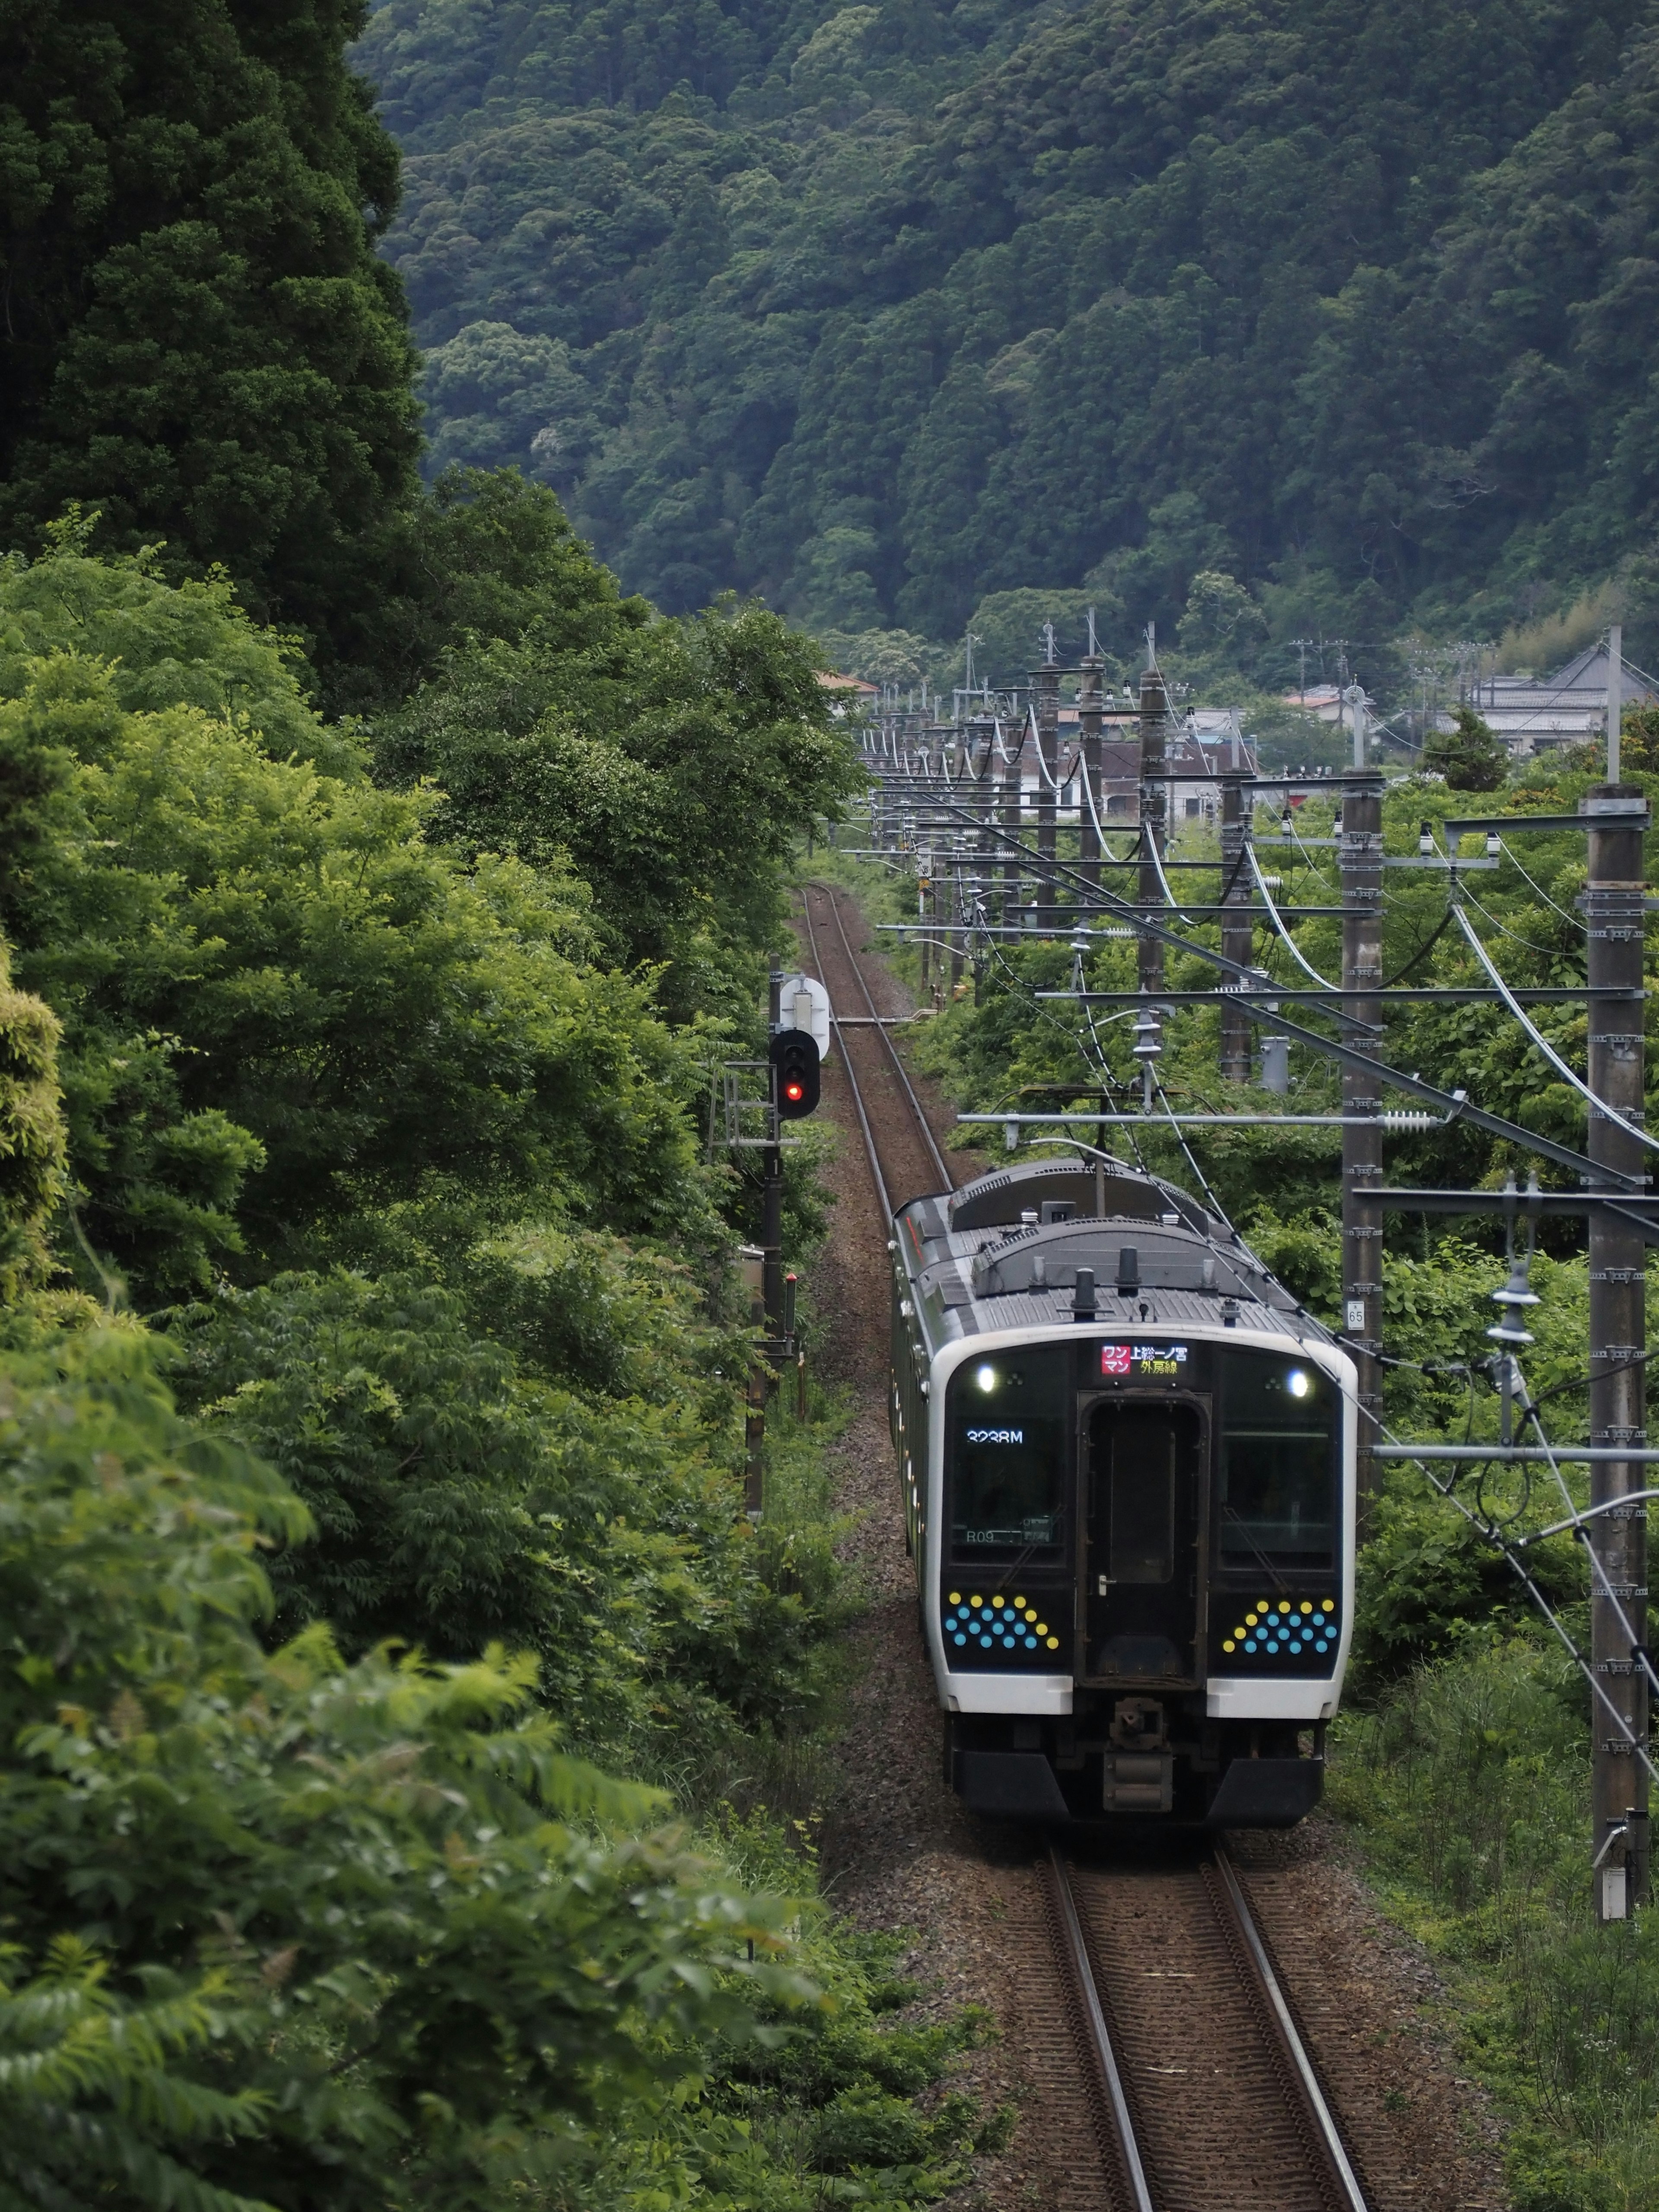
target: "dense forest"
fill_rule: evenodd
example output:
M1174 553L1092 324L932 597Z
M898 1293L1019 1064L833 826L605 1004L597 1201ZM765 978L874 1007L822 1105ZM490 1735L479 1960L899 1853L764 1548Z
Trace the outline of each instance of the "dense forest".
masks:
M1641 0L1414 0L1382 10L1358 0L1083 0L1074 5L901 0L840 9L795 0L496 6L485 0L388 0L357 51L406 156L404 204L384 234L423 347L433 463L513 461L553 486L626 585L677 611L735 586L836 635L898 629L949 641L988 598L1027 586L1089 596L1118 653L1150 618L1172 640L1196 574L1229 575L1250 595L1243 665L1280 687L1297 668L1291 639L1342 637L1373 663L1402 630L1494 639L1619 578L1637 656L1659 653L1651 423L1659 27Z
M115 10L33 0L0 15L0 2201L30 2212L307 2212L501 2205L802 2212L832 2191L918 2204L946 2193L994 2118L939 2083L976 2019L899 2020L898 1942L859 1935L817 1899L811 1837L836 1632L855 1600L837 1559L819 1411L772 1422L763 1519L744 1514L744 1393L756 1337L732 1265L757 1193L702 1144L711 1064L753 1051L793 855L862 781L810 642L758 606L660 616L592 558L547 489L506 471L419 478L418 367L398 279L374 249L398 196L398 154L345 58L352 10L192 1ZM793 1251L821 1225L820 1194L793 1153L787 1211Z

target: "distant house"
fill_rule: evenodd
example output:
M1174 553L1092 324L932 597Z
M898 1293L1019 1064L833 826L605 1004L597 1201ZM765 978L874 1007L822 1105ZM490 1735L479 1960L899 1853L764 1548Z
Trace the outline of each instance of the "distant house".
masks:
M820 672L817 679L822 687L840 696L832 704L831 713L842 717L850 712L869 715L879 703L880 689L876 684L860 678Z
M1166 738L1166 766L1171 779L1166 795L1166 822L1172 833L1184 821L1215 820L1219 808L1219 777L1229 769L1254 775L1258 764L1251 741L1241 734L1236 710L1200 709L1188 713L1179 727L1171 727ZM1101 743L1101 784L1104 815L1127 823L1139 819L1140 757L1139 715L1131 709L1103 714ZM1021 781L1035 802L1041 778L1029 722L1020 757ZM1081 731L1077 708L1067 704L1058 710L1059 734L1067 757Z
M1606 732L1609 659L1605 644L1586 649L1549 678L1493 676L1477 684L1467 702L1520 756L1599 738ZM1659 696L1647 678L1624 663L1622 694L1625 705L1655 703ZM1449 712L1437 717L1437 727L1448 731L1455 726Z
M1333 684L1322 684L1289 692L1282 696L1282 704L1295 708L1323 723L1334 726L1340 723L1351 729L1352 726L1352 710L1346 702L1339 686ZM1375 716L1375 703L1367 694L1362 702L1369 715Z

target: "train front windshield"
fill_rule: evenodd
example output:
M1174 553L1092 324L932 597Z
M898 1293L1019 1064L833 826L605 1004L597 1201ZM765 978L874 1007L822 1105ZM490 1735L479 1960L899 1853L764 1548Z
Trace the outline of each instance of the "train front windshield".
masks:
M1221 1358L1221 1418L1217 1546L1221 1565L1242 1571L1265 1566L1290 1570L1328 1571L1335 1565L1337 1447L1341 1399L1335 1383L1312 1363L1255 1351L1227 1349Z
M948 1393L947 1449L951 1475L950 1534L953 1556L960 1562L1004 1562L1020 1555L1035 1562L1057 1558L1063 1548L1072 1394L1070 1349L1041 1347L969 1364L952 1376Z

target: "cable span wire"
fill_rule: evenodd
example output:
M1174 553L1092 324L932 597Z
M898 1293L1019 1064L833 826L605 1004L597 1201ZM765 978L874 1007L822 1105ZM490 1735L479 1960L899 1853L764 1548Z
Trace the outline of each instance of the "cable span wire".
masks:
M1216 1195L1184 1136L1156 1066L1152 1070L1152 1083L1170 1123L1170 1127L1212 1213L1237 1237L1237 1233L1222 1203Z
M1509 1543L1501 1534L1464 1504L1452 1486L1442 1481L1426 1464L1422 1469L1433 1487L1446 1498L1481 1536L1500 1552L1586 1680L1653 1780L1659 1781L1659 1770L1597 1680L1592 1669ZM1383 1437L1393 1444L1403 1443L1424 1462L1433 1459L1432 1447L1398 1438L1384 1422L1373 1417Z
M1252 873L1275 931L1306 974L1324 988L1329 990L1340 990L1340 986L1333 984L1309 963L1296 945L1279 913L1257 860L1253 843L1247 846Z
M1512 1361L1511 1374L1521 1392L1522 1416L1529 1418L1569 1514L1572 1516L1576 1532L1583 1540L1592 1566L1594 1579L1601 1585L1597 1594L1611 1605L1634 1657L1638 1661L1654 1688L1659 1688L1659 1674L1656 1674L1652 1658L1638 1637L1601 1560L1584 1530L1579 1510L1566 1485L1520 1371L1518 1362ZM1634 1743L1635 1738L1626 1725L1626 1731Z
M1501 850L1515 866L1530 887L1554 911L1575 927L1581 930L1585 927L1583 922L1561 908L1529 874L1508 842L1500 837L1498 841Z
M1460 884L1461 893L1482 915L1496 929L1525 948L1549 957L1561 957L1560 948L1540 945L1519 935L1488 910L1466 884Z
M1538 1050L1578 1094L1620 1131L1652 1150L1659 1150L1659 1140L1626 1120L1589 1089L1536 1028L1511 993L1460 907L1453 909L1462 932L1510 1013Z

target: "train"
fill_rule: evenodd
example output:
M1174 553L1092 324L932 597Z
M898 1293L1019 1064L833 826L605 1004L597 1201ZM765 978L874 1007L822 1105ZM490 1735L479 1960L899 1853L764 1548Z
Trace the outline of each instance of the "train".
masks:
M1288 1827L1310 1812L1322 1795L1326 1728L1338 1709L1353 1629L1358 1382L1353 1360L1229 1227L1174 1183L1111 1158L1077 1153L1024 1161L902 1206L893 1218L891 1425L921 1623L942 1712L945 1780L972 1813L1070 1827Z

